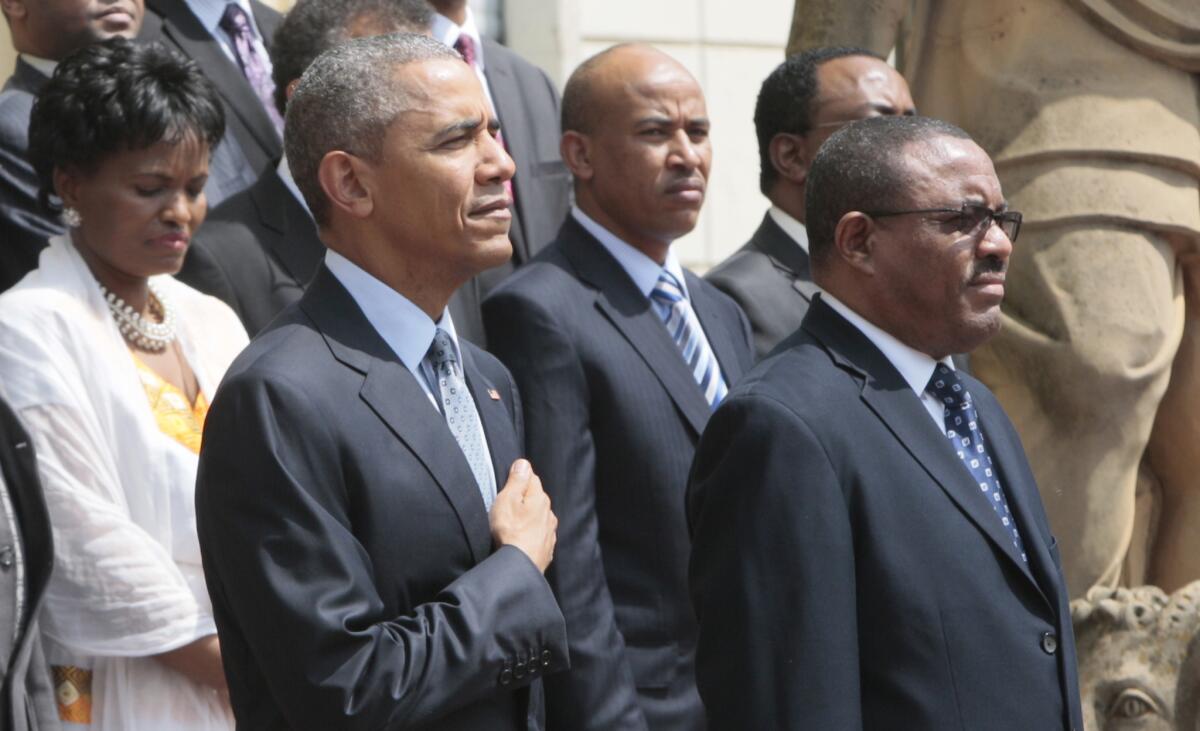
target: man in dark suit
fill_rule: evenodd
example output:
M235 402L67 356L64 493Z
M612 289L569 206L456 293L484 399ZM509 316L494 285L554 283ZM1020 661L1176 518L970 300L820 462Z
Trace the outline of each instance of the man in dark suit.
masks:
M114 36L135 37L140 27L144 11L142 0L116 0L106 3L67 3L42 0L0 0L0 7L8 24L14 48L19 54L14 72L0 91L0 291L6 290L37 266L37 259L48 238L66 231L62 221L48 213L40 203L38 178L27 158L29 118L35 97L52 73L57 62L80 48Z
M139 39L163 41L198 63L216 86L225 105L226 136L213 152L208 183L205 190L209 205L214 206L251 185L278 160L281 154L282 119L273 103L274 86L271 78L270 43L281 21L279 14L258 0L145 0L147 12Z
M52 536L47 510L36 468L31 442L9 405L0 400L0 727L12 731L45 731L59 728L57 708L49 670L42 653L37 619L42 599L53 565Z
M263 173L255 184L225 201L213 211L189 248L187 258L178 278L199 290L221 298L236 311L248 332L254 334L262 330L282 309L298 299L315 274L326 249L292 176L285 157ZM291 10L276 33L272 50L275 99L280 114L285 114L290 91L313 60L336 43L352 38L399 32L427 32L432 12L424 0L345 0L333 3L322 0L300 0ZM480 345L484 342L477 287L474 279L456 291L450 306L458 335Z
M970 729L974 731L1082 728L1071 620L1060 561L1020 440L996 399L981 383L955 370L948 356L983 343L999 329L1006 268L1021 217L1007 208L990 159L964 132L944 122L916 117L886 117L855 122L831 136L812 163L806 200L814 279L822 289L799 329L740 383L714 415L701 441L689 483L688 509L694 544L689 580L700 628L696 675L713 729Z
M455 286L510 256L508 199L503 185L514 165L493 136L496 129L478 81L457 55L426 36L408 34L351 40L324 54L306 72L289 105L286 147L293 172L330 250L311 287L239 356L226 375L208 415L197 485L197 527L234 710L240 726L255 729L366 729L521 730L542 728L541 676L567 668L565 623L542 573L551 560L557 528L548 498L521 453L522 417L515 384L500 362L457 337L446 307Z
M517 167L511 186L514 199L514 217L511 234L515 252L510 265L485 272L481 278L481 289L485 295L516 267L523 265L554 238L570 204L570 179L558 149L560 106L558 93L553 83L544 72L502 45L481 37L467 0L428 0L436 11L432 27L432 36L459 51L478 73L494 112L502 124L501 139Z
M577 203L553 244L485 299L484 316L490 347L513 372L525 400L528 452L545 478L564 529L555 565L548 574L567 619L573 671L547 681L547 709L552 727L567 729L702 729L703 713L694 683L693 662L696 627L686 595L686 564L690 546L683 513L684 490L692 453L712 409L753 360L748 325L737 304L680 266L671 249L671 241L693 229L703 202L711 155L705 99L695 79L674 60L649 46L617 46L586 61L573 73L564 93L562 156L574 175Z
M839 127L851 121L872 116L914 114L914 106L905 80L883 60L862 48L832 47L807 51L790 57L767 77L759 91L754 118L760 154L760 189L772 204L757 230L744 246L708 273L705 278L741 304L753 327L757 357L761 358L798 328L816 291L810 271L804 198L809 167L822 142Z

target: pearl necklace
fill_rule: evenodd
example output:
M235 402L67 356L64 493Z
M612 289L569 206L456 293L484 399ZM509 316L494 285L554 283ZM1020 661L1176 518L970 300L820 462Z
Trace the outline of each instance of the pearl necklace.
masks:
M161 318L161 322L154 322L143 317L129 305L101 284L100 288L120 332L125 340L136 347L151 352L162 352L176 339L175 311L156 283L148 281L151 311Z

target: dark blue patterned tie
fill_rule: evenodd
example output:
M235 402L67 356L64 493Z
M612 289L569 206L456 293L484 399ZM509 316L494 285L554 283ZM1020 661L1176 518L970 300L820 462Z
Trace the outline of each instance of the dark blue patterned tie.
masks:
M983 434L979 424L977 413L970 394L956 372L944 364L939 363L925 390L940 400L945 405L945 417L946 435L958 456L1001 521L1023 561L1028 561L1015 520L1010 511L991 456L985 446Z

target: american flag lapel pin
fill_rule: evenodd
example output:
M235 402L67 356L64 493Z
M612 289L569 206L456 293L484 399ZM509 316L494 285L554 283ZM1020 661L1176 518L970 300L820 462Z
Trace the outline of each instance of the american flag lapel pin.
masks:
M490 398L495 401L500 401L501 399L499 392L493 388L488 388L487 392Z

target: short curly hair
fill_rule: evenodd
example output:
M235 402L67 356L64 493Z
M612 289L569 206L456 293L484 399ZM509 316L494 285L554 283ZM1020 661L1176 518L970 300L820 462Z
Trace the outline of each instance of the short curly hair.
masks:
M30 116L28 157L40 181L39 203L53 214L60 207L52 200L54 169L76 168L90 172L111 155L124 151L145 149L160 142L177 142L192 136L207 144L210 154L224 135L225 116L217 90L195 63L159 43L137 44L119 37L86 47L62 61L36 98Z

